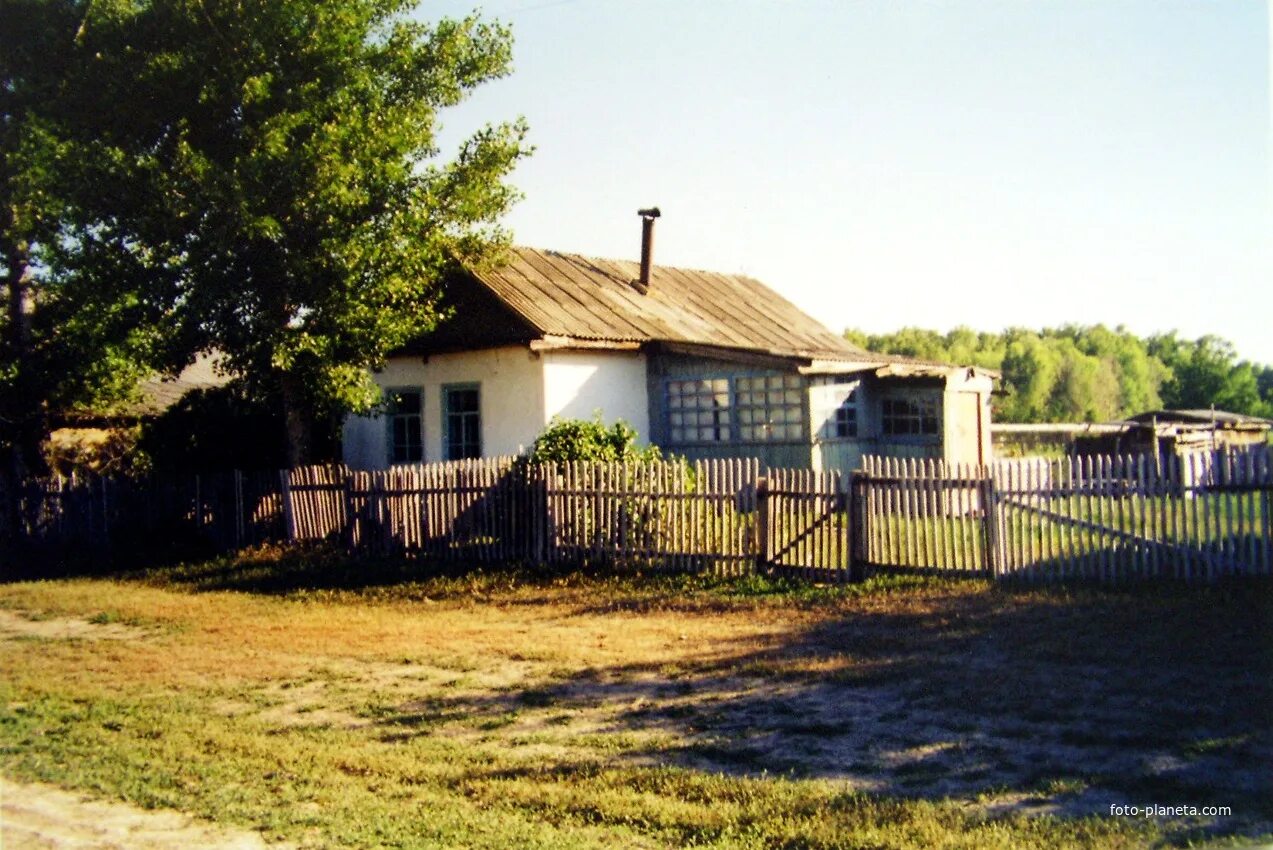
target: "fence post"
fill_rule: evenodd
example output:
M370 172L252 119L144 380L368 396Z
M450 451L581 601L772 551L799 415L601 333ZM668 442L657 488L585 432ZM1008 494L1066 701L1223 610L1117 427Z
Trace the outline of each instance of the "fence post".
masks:
M755 486L757 503L756 510L756 539L757 543L756 562L757 573L765 573L769 571L771 559L770 516L771 509L768 477L761 477L756 480Z
M244 514L243 473L236 468L233 472L234 504L234 540L236 549L243 547L246 535L246 522Z
M997 516L999 510L992 466L982 466L981 471L982 475L981 496L983 504L983 523L986 559L985 566L992 578L998 578L1001 566L1000 547Z
M547 550L550 533L549 489L551 474L549 464L536 464L529 466L525 479L528 492L528 502L532 519L529 559L539 567L548 563L548 554Z
M290 484L290 470L284 469L279 471L280 485L280 499L284 522L284 539L289 542L296 540L296 524L292 500Z
M849 506L849 581L856 583L864 580L866 563L864 543L865 539L865 513L864 506L865 478L862 470L855 470L850 473L850 484L848 492Z

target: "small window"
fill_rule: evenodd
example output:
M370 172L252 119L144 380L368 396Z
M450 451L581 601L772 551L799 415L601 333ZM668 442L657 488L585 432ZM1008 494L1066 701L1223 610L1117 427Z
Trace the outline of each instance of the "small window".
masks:
M883 402L883 434L890 436L910 436L923 437L938 436L940 432L937 398L886 398Z
M482 457L479 389L477 385L443 387L443 410L445 434L444 441L446 460L454 460Z
M389 449L388 460L390 464L418 463L423 459L422 444L422 394L419 389L409 388L391 388L386 391L388 406L386 410Z
M834 411L832 417L828 423L829 437L837 439L856 438L858 434L856 388L849 391L846 397Z
M767 375L735 378L734 383L739 425L739 439L745 442L794 441L805 439L802 378L797 375Z
M725 378L694 380L674 380L667 383L669 438L670 443L724 442L731 439L729 380Z

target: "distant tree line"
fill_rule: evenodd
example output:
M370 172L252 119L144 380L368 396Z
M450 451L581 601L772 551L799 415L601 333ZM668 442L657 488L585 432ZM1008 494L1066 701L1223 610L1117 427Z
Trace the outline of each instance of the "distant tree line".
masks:
M997 422L1107 422L1152 409L1217 409L1273 418L1273 367L1240 360L1231 342L1210 334L1194 340L1182 339L1174 331L1142 338L1120 327L1069 325L1039 330L1015 328L996 333L975 331L962 326L946 333L911 327L878 336L850 328L844 337L868 350L993 369L1002 373L993 411Z

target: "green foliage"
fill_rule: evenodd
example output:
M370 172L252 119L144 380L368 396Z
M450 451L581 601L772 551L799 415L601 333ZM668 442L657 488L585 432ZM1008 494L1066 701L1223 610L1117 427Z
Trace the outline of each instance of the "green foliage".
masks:
M151 335L152 359L175 370L199 351L220 350L227 368L258 398L282 397L294 450L303 456L304 426L333 411L366 410L378 400L367 369L382 364L388 352L435 326L443 277L457 262L488 263L508 239L495 223L518 197L505 178L528 150L522 121L483 128L464 143L452 161L441 160L435 137L439 112L510 69L511 36L507 28L472 17L428 25L410 18L410 0L144 0L87 4L70 0L28 0L34 11L57 10L36 33L68 71L31 87L25 137L54 128L36 147L24 186L55 170L47 162L67 163L67 173L94 177L87 205L59 184L41 219L51 226L28 237L50 277L130 281L131 291L103 290L101 316L124 319ZM76 328L87 344L86 364L104 364L100 340ZM62 115L101 116L92 127L79 128ZM61 86L67 92L45 105L36 94Z
M1121 327L1071 326L1036 331L1014 328L998 333L975 332L965 327L945 333L909 327L890 334L872 335L854 330L845 331L845 338L870 350L992 369L1001 371L1000 391L995 400L995 419L1006 422L1109 421L1159 408L1205 408L1209 407L1273 418L1273 368L1239 361L1230 343L1210 335L1194 341L1178 340L1175 333L1141 338Z
M1150 337L1149 344L1151 351L1169 367L1171 376L1164 385L1164 397L1172 407L1204 409L1213 405L1219 409L1273 417L1273 378L1269 377L1270 367L1261 367L1246 361L1239 361L1231 343L1217 337L1208 335L1193 341L1179 340L1174 333Z
M110 220L124 208L121 198L133 183L129 154L108 139L112 127L127 120L126 108L101 92L100 51L127 48L116 37L116 24L128 11L118 3L90 4L76 0L5 0L0 11L0 155L0 282L5 290L5 310L0 315L0 451L6 476L40 471L40 446L51 422L68 411L90 406L99 409L132 396L139 378L161 363L162 339L171 328L162 294L147 290L150 280L137 261L144 247L117 240Z
M663 460L658 446L638 447L637 432L622 419L607 428L599 414L593 420L571 419L554 419L536 439L529 454L531 463L556 463L581 460L588 461L610 461L629 460L648 462Z

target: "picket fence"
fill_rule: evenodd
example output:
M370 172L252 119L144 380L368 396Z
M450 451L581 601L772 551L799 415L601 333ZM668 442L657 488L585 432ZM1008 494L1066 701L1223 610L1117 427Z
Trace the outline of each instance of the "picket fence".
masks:
M736 574L760 571L820 581L850 581L879 570L905 570L1043 581L1213 580L1224 576L1273 574L1273 532L1269 531L1273 468L1267 448L1241 453L1202 453L1181 457L1134 456L1003 460L988 466L949 465L939 461L869 457L854 474L770 468L745 459L643 464L582 462L533 466L512 457L399 467L369 472L329 466L250 474L237 472L172 479L54 479L29 482L23 493L24 542L39 546L121 550L187 543L224 551L270 541L338 541L354 552L476 565L515 562L598 565Z

